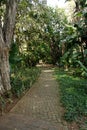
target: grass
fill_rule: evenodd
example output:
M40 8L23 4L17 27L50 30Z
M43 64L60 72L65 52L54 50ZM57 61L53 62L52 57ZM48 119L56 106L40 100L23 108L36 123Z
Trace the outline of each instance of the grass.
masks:
M87 118L87 79L80 78L78 77L74 77L70 71L68 72L66 72L60 69L59 71L59 69L55 69L55 72L57 80L60 85L61 101L63 105L65 108L65 110L64 117L66 121L71 121L69 122L75 121L80 122L80 120L82 124L83 117L85 119L87 119L86 116ZM83 130L87 130L87 128L86 126L86 129ZM87 126L87 122L86 125Z

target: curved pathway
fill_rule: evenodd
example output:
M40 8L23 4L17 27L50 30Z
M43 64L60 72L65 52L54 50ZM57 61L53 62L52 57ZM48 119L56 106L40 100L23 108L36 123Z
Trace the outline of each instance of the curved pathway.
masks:
M53 69L45 68L44 68L38 80L37 81L32 87L25 95L15 106L7 115L0 117L0 130L68 130L67 126L66 125L62 123L62 118L61 120L62 114L62 110L60 106L58 90L58 84L55 79L53 75Z

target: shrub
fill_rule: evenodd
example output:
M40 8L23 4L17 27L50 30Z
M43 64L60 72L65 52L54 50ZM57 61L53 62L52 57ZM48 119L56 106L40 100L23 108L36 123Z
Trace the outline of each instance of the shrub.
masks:
M12 93L16 95L18 97L19 97L24 93L26 89L30 88L33 83L34 83L38 76L40 72L40 69L33 67L35 68L28 68L20 70L17 71L17 70L12 73L11 75L11 79Z

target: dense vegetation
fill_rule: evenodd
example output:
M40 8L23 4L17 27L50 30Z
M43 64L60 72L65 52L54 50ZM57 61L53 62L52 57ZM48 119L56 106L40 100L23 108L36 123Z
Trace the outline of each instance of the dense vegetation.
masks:
M75 3L75 8L72 20L72 22L63 25L65 25L61 34L60 46L63 47L63 54L61 57L60 64L61 64L63 68L59 70L57 68L56 72L57 80L59 81L60 87L61 97L61 101L64 107L65 107L65 111L64 116L65 120L72 122L72 121L76 121L80 129L81 130L86 130L87 128L87 80L87 39L87 28L86 30L87 24L87 4L86 0L82 0L80 1L76 0Z
M74 76L71 76L66 74L66 72L57 72L60 83L62 94L62 101L66 109L66 111L65 118L72 121L77 119L79 116L86 115L87 100L86 102L87 94L87 90L86 92L87 87L86 83L87 73L87 4L86 0L75 0L75 7L73 15L72 20L69 21L63 9L56 8L54 9L52 8L39 3L38 1L26 0L21 0L18 4L17 10L16 21L14 32L12 40L12 43L10 47L10 54L9 59L10 67L11 87L11 91L14 95L19 96L23 93L25 89L29 88L31 85L35 80L37 76L40 71L36 68L35 67L39 62L41 60L45 63L53 64L63 68L62 69L67 71L70 70L75 70L70 74ZM5 27L2 29L4 25L4 16L6 8L6 0L1 0L0 3L0 35L1 33L1 28L2 30L3 36L4 38L5 32L3 31ZM1 64L2 57L1 52L0 55L0 62ZM5 36L4 41L6 41L6 37ZM2 47L0 43L0 48ZM0 73L1 71L2 67L1 69L0 67ZM1 97L1 101L3 101L2 99ZM71 0L66 0L69 1Z
M76 121L76 122L81 130L86 130L87 128L87 121L86 123L87 117L87 80L73 75L73 74L75 70L71 70L70 68L70 70L66 72L62 69L57 69L55 70L56 74L56 77L58 82L60 86L60 89L61 101L63 105L64 108L65 106L64 115L64 119L70 122L75 121Z
M68 20L65 14L63 9L59 9L59 8L54 9L50 7L45 6L36 1L21 0L18 5L17 15L16 18L16 22L13 39L10 51L10 62L11 68L16 65L17 66L23 66L27 67L34 66L38 63L39 63L39 60L43 60L43 62L48 63L56 64L63 67L67 69L70 67L74 67L78 68L76 73L86 77L87 73L87 68L86 70L87 62L87 53L86 36L87 32L86 31L87 21L86 23L87 18L86 7L86 0L84 1L81 0L81 2L75 1L76 7L75 6L73 17L71 21ZM1 4L1 9L0 11L3 17L4 9L5 11L3 4Z
M66 68L71 67L77 67L75 68L79 67L79 71L77 68L76 73L78 74L86 77L87 75L87 68L86 70L87 62L87 43L86 45L87 40L86 36L87 32L86 30L87 22L86 23L87 19L87 15L86 8L87 10L86 5L87 7L86 1L83 1L81 0L81 3L80 1L76 1L75 3L76 5L75 9L72 23L67 24L64 29L62 33L62 35L61 40L63 41L60 41L63 46L64 44L64 54L61 59L62 61L66 66Z
M25 93L27 89L29 89L36 80L38 77L40 73L40 69L35 67L31 67L33 68L26 68L22 69L24 68L15 70L11 73L11 78L12 92L15 96L19 97L24 93Z

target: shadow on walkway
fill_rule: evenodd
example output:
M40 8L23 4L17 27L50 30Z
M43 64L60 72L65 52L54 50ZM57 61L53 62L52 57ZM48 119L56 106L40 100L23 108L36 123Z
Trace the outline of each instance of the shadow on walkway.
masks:
M62 115L62 111L60 106L59 97L58 83L56 81L53 75L54 70L50 66L46 68L41 70L43 71L42 72L39 78L36 82L32 87L25 95L15 106L7 115L0 117L0 130L68 130L67 126L62 123L62 118L61 120Z

